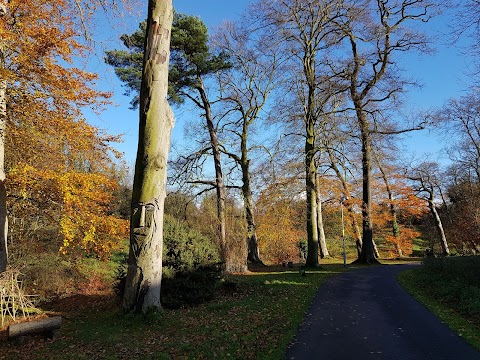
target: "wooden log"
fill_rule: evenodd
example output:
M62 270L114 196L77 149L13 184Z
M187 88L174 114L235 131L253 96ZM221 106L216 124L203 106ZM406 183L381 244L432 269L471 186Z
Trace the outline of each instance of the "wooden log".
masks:
M54 331L60 328L62 320L61 316L56 316L48 318L40 319L32 321L14 324L10 325L8 329L8 335L9 339L17 338L18 337L28 335L43 333L50 336L53 335Z

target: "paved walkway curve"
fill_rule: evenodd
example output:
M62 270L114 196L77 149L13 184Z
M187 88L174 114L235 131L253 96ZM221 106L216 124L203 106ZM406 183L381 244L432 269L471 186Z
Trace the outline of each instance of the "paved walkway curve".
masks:
M397 274L412 265L386 265L373 267L353 269L330 279L321 287L314 300L295 339L289 346L285 356L285 360L381 360L480 360L480 353L466 343L424 307L409 295L396 281Z

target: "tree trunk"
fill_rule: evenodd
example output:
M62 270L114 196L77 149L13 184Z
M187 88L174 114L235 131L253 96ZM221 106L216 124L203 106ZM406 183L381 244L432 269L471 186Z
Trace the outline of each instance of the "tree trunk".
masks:
M244 119L241 140L241 155L240 162L242 173L242 192L244 203L245 217L247 225L247 247L248 251L247 256L247 261L255 264L264 265L260 257L256 232L256 227L254 213L254 205L251 186L250 161L248 158L248 143L247 145L248 138L249 122Z
M248 251L247 260L253 264L257 264L264 265L260 257L257 238L256 233L256 228L254 214L254 209L253 200L250 182L249 161L242 155L242 177L243 181L242 190L244 201L244 207L247 226L247 241ZM243 146L242 148L242 152L243 154Z
M330 256L328 251L324 229L322 211L322 203L318 189L319 183L318 179L317 182L317 189L316 193L317 199L316 198L317 204L317 220L318 234L319 242L320 256L323 260L323 258L327 258Z
M379 254L378 248L374 240L372 239L374 251L374 255L376 259L377 258L378 259L380 255Z
M218 141L211 117L207 116L207 127L210 135L213 153L216 182L217 207L218 227L218 232L221 255L222 258L225 262L226 267L228 268L228 252L226 236L226 207L225 203L226 199L225 189L223 181L223 176L219 146Z
M355 107L357 112L357 118L359 122L359 126L361 131L362 151L362 162L363 194L362 198L363 202L362 209L362 228L363 234L361 255L357 261L360 263L369 264L378 263L375 254L375 245L373 239L372 203L371 184L371 157L372 153L371 138L365 113L363 112L361 103L355 103Z
M316 138L315 125L316 121L315 112L315 93L316 89L315 68L315 52L310 44L307 48L304 57L304 72L308 86L308 95L306 107L305 120L306 137L305 138L305 164L306 176L307 234L307 250L306 267L318 267L318 252L319 248L318 239L317 208L316 184L317 174L317 167L315 162L316 144Z
M253 208L253 201L250 193L250 197L243 200L246 202L245 207L247 226L247 237L248 253L247 260L254 264L263 265L260 255L258 245L258 240L256 234L256 227L254 219Z
M318 267L318 235L317 212L316 183L316 178L317 168L314 160L315 146L314 124L311 121L307 123L307 135L305 145L305 158L306 180L306 194L307 216L307 252L306 267Z
M171 28L173 17L172 0L148 0L148 16L139 111L139 138L132 198L132 208L130 234L130 246L126 285L123 301L124 311L145 312L160 309L160 289L162 273L163 225L163 209L166 192L166 170L171 133L174 123L173 114L167 102L168 74Z
M225 204L226 198L221 161L221 153L211 111L211 106L204 88L203 83L200 77L197 78L198 84L197 89L201 97L206 119L207 128L209 133L214 162L217 205L218 235L221 259L225 264L226 271L230 273L230 269L236 269L235 265L230 263L231 260L226 239L226 206Z
M436 228L440 238L441 246L443 255L446 256L450 255L450 253L447 241L443 227L442 222L437 210L433 201L433 196L430 196L430 198L428 201L429 207L432 214L434 218Z
M396 218L393 222L392 228L393 236L396 238L398 238L400 234L399 233L399 229L398 224ZM399 243L395 243L395 249L397 253L399 258L403 258L404 256L404 254L402 249Z
M355 218L355 215L351 206L350 205L347 209L348 213L350 214L352 225L354 231L355 243L357 252L357 256L360 257L361 256L363 243L362 240L362 234L359 226Z
M7 265L7 259L8 251L7 245L8 225L6 197L5 177L6 177L4 168L5 156L5 136L7 115L6 102L7 81L0 78L0 272L5 272ZM4 68L5 65L3 53L3 47L0 43L0 68ZM0 4L0 18L6 14L7 10L3 0Z

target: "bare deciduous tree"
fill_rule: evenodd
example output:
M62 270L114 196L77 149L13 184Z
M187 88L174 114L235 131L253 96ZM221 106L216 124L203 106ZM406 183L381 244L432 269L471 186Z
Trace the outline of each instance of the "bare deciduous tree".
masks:
M341 18L338 24L346 38L346 47L350 54L338 70L345 82L355 115L362 147L362 169L363 187L362 228L363 232L362 253L358 261L364 263L371 263L376 262L373 235L372 202L372 148L373 134L380 132L387 133L397 133L401 131L387 129L381 130L382 123L374 116L380 104L394 100L399 93L403 92L409 83L395 74L395 54L400 52L411 51L416 49L425 50L427 41L424 35L407 24L414 22L427 22L432 14L431 11L434 5L427 1L421 0L405 1L363 1L359 3L351 2L345 17Z
M434 116L435 124L439 127L443 134L448 134L448 142L449 146L447 150L451 160L463 168L468 170L473 173L475 177L474 181L480 182L480 103L478 97L474 94L470 94L458 99L453 99L449 100L442 110L438 111Z
M478 60L478 56L480 53L480 0L466 0L458 1L454 1L456 14L453 24L453 32L454 38L453 43L456 44L461 36L465 36L470 40L466 46L462 49L467 55L472 57L475 65L475 69L469 69L470 72L472 70L478 76L480 72L480 63ZM475 88L479 84L473 84Z
M431 213L433 217L438 234L443 255L449 255L450 253L445 233L441 219L437 209L436 198L435 194L441 189L440 179L441 177L438 163L426 162L417 166L412 172L411 176L409 176L410 180L414 181L414 189L420 197L427 201Z
M285 47L291 55L290 87L285 91L293 94L292 98L301 104L301 111L297 116L304 121L304 151L307 218L307 239L308 245L306 265L314 267L318 265L318 230L316 184L317 169L315 158L317 150L315 125L323 111L322 106L334 93L330 88L332 82L326 80L321 74L320 70L325 63L326 58L323 52L328 50L339 41L337 36L338 30L334 23L342 14L342 1L294 0L288 1L284 0L274 1L260 1L259 10L267 24L273 26L285 39Z
M201 115L205 120L205 125L208 135L208 146L204 146L198 151L184 159L183 165L194 164L208 153L213 159L215 177L214 181L200 179L194 180L198 184L203 184L216 190L217 198L218 238L221 258L225 263L227 271L237 271L230 262L229 252L226 235L226 191L223 166L221 156L221 146L218 134L218 119L212 110L212 106L216 101L211 100L205 81L209 77L223 70L229 69L231 65L224 53L214 54L209 47L207 26L198 18L185 15L177 15L174 20L174 26L177 30L172 37L172 53L170 74L171 78L171 91L180 101L187 97L201 111Z
M241 185L247 229L248 261L255 263L262 263L259 252L254 213L254 204L252 190L251 162L250 155L253 149L249 143L249 138L252 126L260 120L262 110L266 105L271 93L276 87L279 81L278 71L281 61L278 49L278 44L268 36L245 26L246 22L242 20L241 24L225 23L215 37L216 45L223 51L228 54L234 66L234 70L228 73L224 73L219 76L222 95L221 99L226 106L227 118L234 118L225 124L224 128L228 133L233 134L233 150L224 142L223 151L240 166L241 174ZM238 120L234 117L238 116Z

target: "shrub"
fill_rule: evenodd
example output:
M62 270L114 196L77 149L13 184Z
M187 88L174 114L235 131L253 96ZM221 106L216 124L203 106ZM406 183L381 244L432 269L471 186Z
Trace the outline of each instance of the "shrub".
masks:
M112 258L108 261L102 261L94 257L80 257L76 258L69 256L62 255L57 251L38 251L34 254L29 254L12 261L12 266L19 268L22 272L22 279L28 292L36 295L40 301L46 301L56 298L66 297L77 294L83 294L87 295L98 294L103 294L111 292L113 284L116 278L115 271L121 262L117 259Z
M182 307L200 304L211 300L214 298L216 286L223 274L223 265L220 263L200 267L193 271L176 273L175 277L171 278L166 278L162 280L162 294L161 298L163 306L170 309L174 309Z
M460 256L458 257L432 258L424 258L424 264L423 271L418 273L417 277L424 287L428 288L430 294L439 301L451 307L474 323L480 323L480 280L478 275L480 271L480 256Z
M177 273L187 273L203 266L208 266L219 262L219 255L217 246L208 238L202 235L197 231L190 228L183 222L168 215L164 217L164 236L163 259L163 268L164 278L171 278Z
M78 284L85 279L80 273L74 262L69 261L57 253L46 253L39 253L34 257L30 257L23 259L22 270L24 274L23 280L29 291L39 296L40 301L46 300L58 297L63 297L72 295L78 292Z
M480 277L477 275L480 274L480 256L459 256L457 257L429 258L425 258L423 262L425 267L425 270L434 273L441 274L446 277L453 280L460 279L462 283L466 283L475 286L480 287Z

